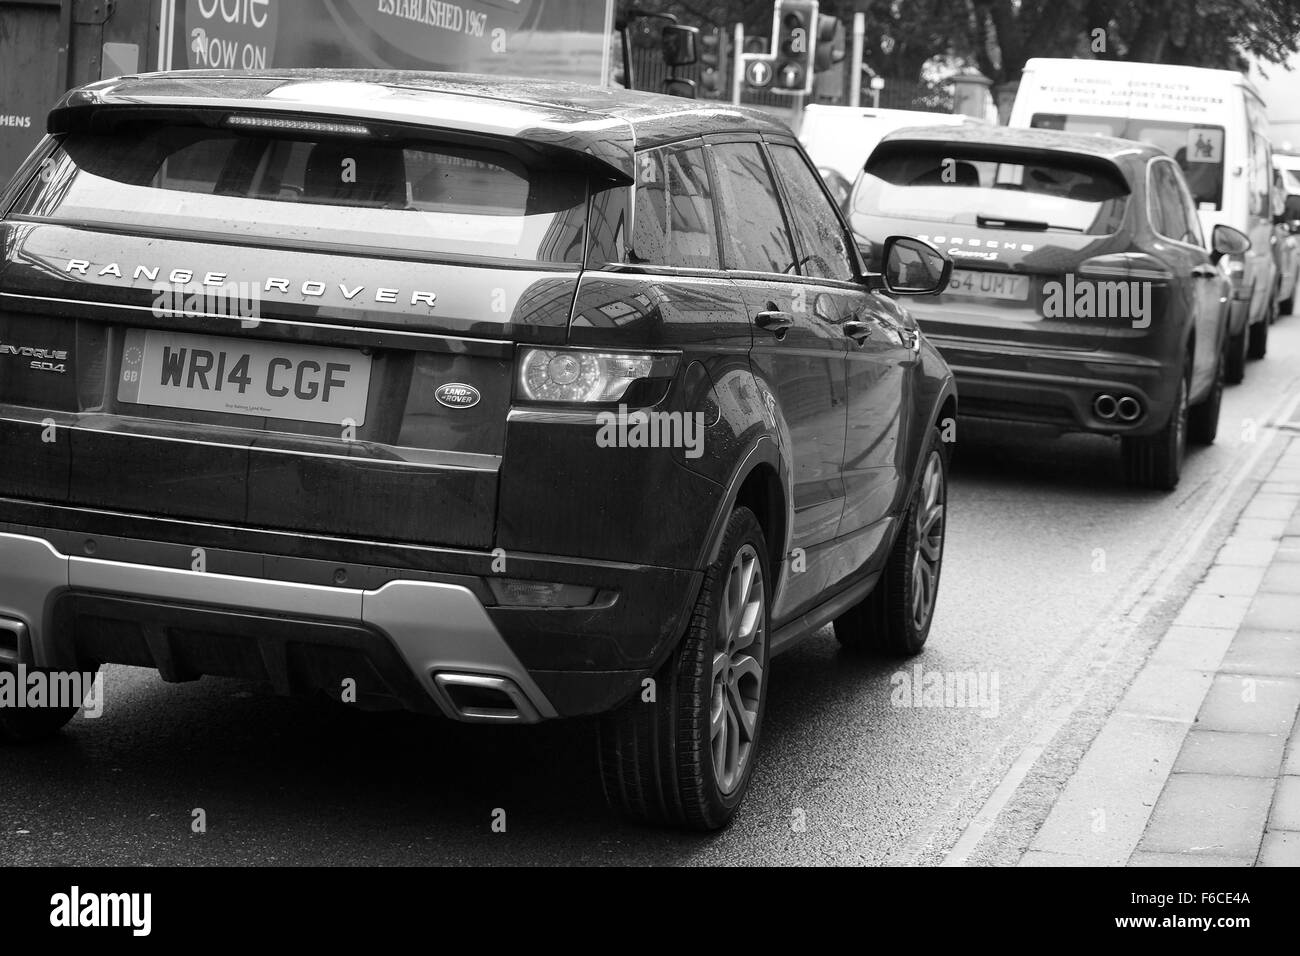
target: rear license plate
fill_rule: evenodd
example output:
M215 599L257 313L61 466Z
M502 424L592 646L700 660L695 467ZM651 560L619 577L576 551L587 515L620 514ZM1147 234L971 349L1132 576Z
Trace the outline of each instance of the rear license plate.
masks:
M966 270L953 270L948 289L950 293L970 296L1023 301L1029 299L1029 276L1014 275Z
M354 350L147 330L127 331L117 400L129 403L306 422L340 424L347 420L364 425L372 358Z

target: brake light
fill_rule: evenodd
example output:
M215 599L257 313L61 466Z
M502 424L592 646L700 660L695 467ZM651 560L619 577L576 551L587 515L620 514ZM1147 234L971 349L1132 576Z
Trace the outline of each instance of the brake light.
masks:
M238 114L227 117L225 124L227 128L261 130L280 132L300 132L344 136L368 137L372 135L370 128L363 125L288 118L282 117Z

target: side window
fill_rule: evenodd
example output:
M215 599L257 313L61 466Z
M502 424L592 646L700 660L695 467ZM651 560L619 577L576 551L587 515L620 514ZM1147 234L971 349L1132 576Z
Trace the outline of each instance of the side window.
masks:
M1174 185L1182 201L1183 218L1187 225L1188 236L1185 241L1200 247L1205 247L1204 239L1199 216L1188 186L1184 178L1180 176L1171 167L1170 174L1174 181Z
M818 278L851 281L854 277L854 271L842 224L821 188L818 175L807 163L796 148L786 145L771 145L770 151L790 199L792 224L802 250L801 273Z
M638 156L634 228L628 257L630 263L680 268L720 269L713 200L702 149L696 147L683 149L664 148L645 152Z
M1153 226L1162 236L1180 242L1193 242L1199 246L1199 230L1193 229L1194 215L1190 221L1184 195L1184 189L1169 162L1159 161L1152 166L1153 214Z
M734 270L793 275L795 269L792 242L786 227L774 183L757 143L732 143L711 146L717 167L719 197L723 211L727 267Z

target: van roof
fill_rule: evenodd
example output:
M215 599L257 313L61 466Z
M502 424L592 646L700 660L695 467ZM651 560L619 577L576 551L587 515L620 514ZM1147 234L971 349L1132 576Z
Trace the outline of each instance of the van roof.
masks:
M410 124L516 138L540 146L587 155L630 182L634 177L633 152L638 147L653 146L710 132L748 130L791 135L786 125L763 111L717 103L538 79L433 72L323 69L238 72L188 70L127 76L99 82L67 92L51 111L47 127L53 134L83 125L91 113L122 107L187 107L284 112Z
M1081 67L1089 70L1093 67L1109 76L1125 76L1142 75L1163 76L1171 79L1179 77L1202 82L1224 83L1244 87L1259 95L1255 87L1243 73L1233 70L1118 60L1100 60L1088 58L1057 58L1035 57L1026 61L1023 72L1039 71L1050 72L1079 72Z

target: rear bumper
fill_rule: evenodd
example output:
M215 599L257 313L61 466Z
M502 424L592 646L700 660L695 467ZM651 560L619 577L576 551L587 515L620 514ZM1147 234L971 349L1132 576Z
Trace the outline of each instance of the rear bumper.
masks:
M203 571L64 553L32 528L27 534L0 530L0 621L18 622L16 658L31 665L68 671L111 662L156 668L168 681L215 675L266 680L282 693L322 691L344 701L345 680L352 678L353 701L365 708L400 708L442 714L459 720L527 722L605 710L632 694L657 657L656 635L676 626L674 610L662 602L664 593L680 590L693 576L650 575L651 568L620 583L620 600L598 608L563 610L504 609L485 606L481 587L431 580L388 580L373 587L351 587ZM650 602L659 601L656 629L643 643L624 642L617 662L590 652L591 647L607 648L629 617L650 617Z
M968 417L1050 425L1062 430L1118 435L1139 435L1153 433L1165 424L1176 396L1176 375L1158 359L1101 351L1072 353L1011 347L1004 344L990 345L932 335L928 336L938 348L953 371L961 398L961 414ZM1131 422L1101 418L1094 409L1099 395L1136 398L1142 414Z

